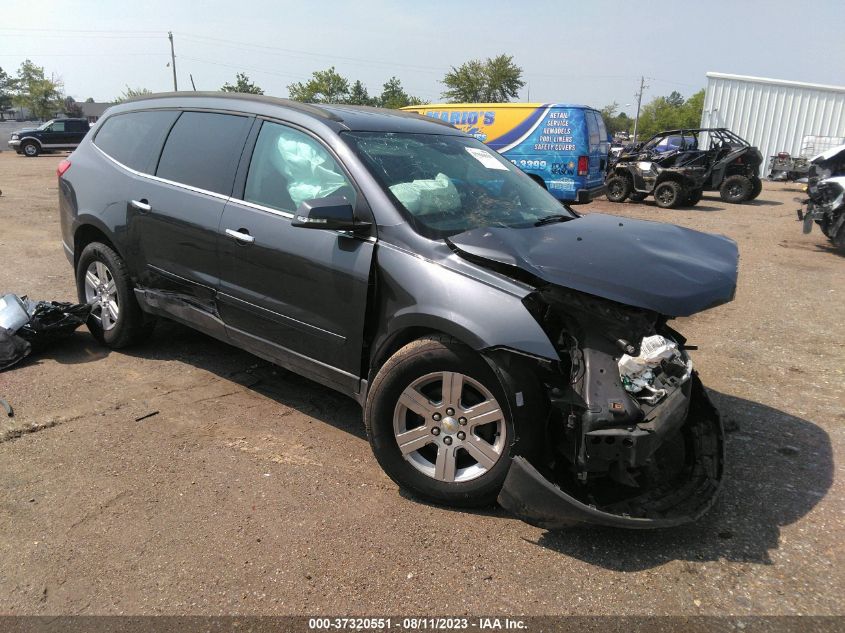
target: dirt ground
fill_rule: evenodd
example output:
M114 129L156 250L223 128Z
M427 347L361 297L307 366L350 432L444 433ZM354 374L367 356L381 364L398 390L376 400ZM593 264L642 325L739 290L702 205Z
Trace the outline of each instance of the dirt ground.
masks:
M551 534L513 519L501 510L466 512L425 505L403 494L377 466L364 436L360 409L354 402L236 349L176 325L163 323L144 347L109 353L81 329L69 341L0 375L0 392L15 408L15 418L0 420L0 614L510 614L845 614L845 502L845 346L845 259L832 251L819 231L804 236L795 215L797 187L767 183L753 204L729 205L709 194L694 209L660 210L652 204L613 204L603 200L580 209L669 222L730 236L740 244L741 264L736 301L674 324L700 349L692 357L728 424L728 481L716 508L697 524L669 531L640 533L580 528ZM26 159L5 151L0 157L0 290L42 299L75 300L73 275L60 245L55 171L60 155Z

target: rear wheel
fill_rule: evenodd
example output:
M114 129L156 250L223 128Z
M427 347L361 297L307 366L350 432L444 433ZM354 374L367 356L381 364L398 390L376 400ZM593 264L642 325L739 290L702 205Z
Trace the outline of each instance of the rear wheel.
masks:
M730 203L740 203L748 200L752 191L752 182L748 177L741 175L733 175L724 179L720 189L720 196L723 201Z
M606 198L612 202L623 202L629 195L631 191L631 183L629 179L623 176L617 174L610 177L606 182Z
M87 324L93 336L109 347L115 349L126 347L141 341L149 335L154 325L154 320L142 312L135 298L133 288L125 262L113 249L103 243L91 242L82 252L77 263L76 278L79 302L92 304L92 311Z
M677 181L663 181L655 187L654 194L654 198L657 205L661 208L674 208L680 205L685 199L686 194L683 188Z
M37 157L40 153L40 148L38 144L32 141L27 141L22 144L21 149L23 154L28 157Z
M511 463L510 451L514 436L512 423L505 412L506 397L499 382L486 362L472 350L445 335L413 341L395 353L378 372L370 390L365 407L365 423L371 447L380 465L397 484L421 497L437 502L462 506L488 505L494 503Z
M749 200L757 199L762 190L762 182L760 178L755 176L750 179L751 183L751 190Z

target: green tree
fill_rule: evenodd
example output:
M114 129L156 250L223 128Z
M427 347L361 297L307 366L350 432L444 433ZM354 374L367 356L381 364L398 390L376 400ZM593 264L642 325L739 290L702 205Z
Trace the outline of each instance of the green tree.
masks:
M132 88L128 85L126 85L126 88L121 94L115 101L115 103L120 103L136 97L154 94L153 91L146 88Z
M0 120L5 120L5 113L11 109L13 101L13 97L15 92L15 82L14 78L10 76L0 67Z
M88 97L87 99L86 97L85 103L95 103L95 101L93 97Z
M441 95L450 102L507 102L518 96L518 92L526 84L522 79L522 69L514 63L512 56L502 54L494 58L489 58L483 61L477 59L466 62L457 68L452 67L441 82L447 87Z
M641 141L657 133L666 130L699 127L703 108L704 89L685 99L675 91L667 97L657 97L642 108L639 121L638 136Z
M407 94L401 84L401 82L397 77L393 76L383 85L383 90L379 98L379 103L382 107L396 109L411 105L419 105L425 102L421 99Z
M370 97L366 88L360 80L356 80L352 87L346 100L346 103L352 105L358 105L373 106L378 105L378 99L376 98Z
M665 98L668 104L674 107L679 107L683 105L685 100L681 94L676 91L672 91L668 97Z
M75 100L72 96L67 96L64 100L63 110L66 115L70 117L74 117L78 118L83 116L83 112L81 107Z
M236 80L234 84L226 83L221 87L221 91L225 92L240 93L264 95L264 91L258 86L250 81L249 77L244 73L236 73Z
M345 103L349 96L350 91L348 79L338 74L333 67L322 71L313 71L311 79L304 83L298 82L288 85L289 98L298 101L318 103Z
M682 127L689 128L695 128L700 126L703 112L705 91L702 89L687 99L681 107L681 117Z
M27 59L20 66L15 82L15 94L13 98L13 103L18 106L27 108L34 116L40 119L46 119L52 117L54 113L62 109L62 85L60 80L46 77L44 69Z

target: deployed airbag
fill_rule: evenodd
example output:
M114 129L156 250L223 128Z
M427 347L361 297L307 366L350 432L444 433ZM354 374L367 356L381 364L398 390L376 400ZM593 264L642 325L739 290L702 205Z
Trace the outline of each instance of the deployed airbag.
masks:
M445 174L439 173L434 179L416 180L406 183L401 183L390 186L390 190L408 211L416 215L421 215L453 211L461 207L460 195L451 180Z

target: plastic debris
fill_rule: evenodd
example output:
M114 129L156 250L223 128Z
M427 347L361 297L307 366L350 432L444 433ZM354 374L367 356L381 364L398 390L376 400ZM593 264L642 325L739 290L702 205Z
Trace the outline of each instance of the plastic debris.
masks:
M47 301L34 301L11 294L0 296L0 370L7 369L24 359L33 351L39 351L72 334L77 328L85 323L92 307L87 304L76 304Z
M654 378L654 369L659 366L662 361L672 359L680 355L676 344L659 335L642 338L639 356L634 357L624 354L618 361L619 370L625 390L631 393L638 393L645 389L651 391Z

